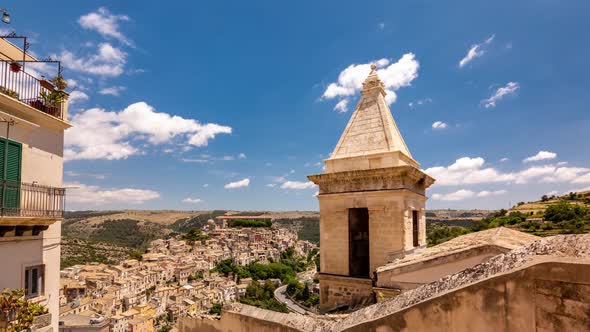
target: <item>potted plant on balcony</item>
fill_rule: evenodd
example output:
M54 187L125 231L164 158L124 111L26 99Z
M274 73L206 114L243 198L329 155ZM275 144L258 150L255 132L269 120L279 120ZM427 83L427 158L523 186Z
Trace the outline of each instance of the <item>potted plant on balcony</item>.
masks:
M40 85L44 88L51 91L55 89L55 87L52 82L49 81L43 78L43 79L40 80Z
M19 300L24 294L23 290L18 290L4 289L0 295L0 327L7 328L5 327L16 319L17 310L19 305Z
M67 88L68 84L66 80L60 75L57 76L50 80L56 88L61 91L65 90Z
M4 289L0 295L0 327L4 331L12 331L16 332L25 331L35 325L42 326L48 326L51 319L46 307L38 303L32 302L24 298L24 290L20 289L21 290Z
M16 99L20 98L19 97L18 91L17 93L16 91L0 86L0 93L2 93Z
M18 62L11 62L10 65L10 69L11 71L16 73L20 72L20 71L22 67Z
M41 110L53 116L59 116L60 106L64 100L65 96L63 91L58 91L54 90L50 92L41 91L40 95L43 102L44 109Z

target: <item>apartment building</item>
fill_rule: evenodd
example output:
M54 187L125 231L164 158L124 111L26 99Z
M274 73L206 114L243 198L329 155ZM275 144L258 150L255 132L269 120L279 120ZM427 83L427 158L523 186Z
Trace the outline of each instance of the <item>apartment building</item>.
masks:
M25 289L27 298L46 305L52 315L51 324L53 331L58 331L59 306L61 225L64 215L65 191L62 187L64 131L71 126L67 119L68 94L63 91L65 81L61 77L61 64L56 61L40 61L23 50L28 46L25 37L12 36L0 38L0 263L2 269L0 276L0 288ZM41 62L45 67L55 67L56 77L54 81L33 75Z

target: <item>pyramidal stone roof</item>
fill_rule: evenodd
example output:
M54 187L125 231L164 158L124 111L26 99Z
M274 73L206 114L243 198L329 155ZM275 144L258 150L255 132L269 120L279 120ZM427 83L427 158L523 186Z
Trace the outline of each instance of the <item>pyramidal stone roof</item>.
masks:
M412 159L411 154L400 133L385 99L386 94L383 83L378 76L376 70L376 64L371 66L372 70L363 84L363 88L361 91L361 98L356 107L337 145L329 159L335 159L355 157L394 152L399 152Z

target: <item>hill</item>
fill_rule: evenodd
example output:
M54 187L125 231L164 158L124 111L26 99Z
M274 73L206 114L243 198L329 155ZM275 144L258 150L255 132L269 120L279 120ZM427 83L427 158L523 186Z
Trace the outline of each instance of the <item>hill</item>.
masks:
M521 202L511 209L507 211L503 209L479 220L474 220L464 226L451 223L434 222L427 224L427 236L429 245L435 245L451 239L457 236L471 232L502 226L533 234L539 236L550 236L560 234L590 233L590 190L561 196L550 196L544 195L539 201L531 202Z
M62 267L88 262L116 262L128 258L131 253L144 251L152 240L160 238L165 238L187 232L194 228L200 228L206 224L208 220L221 215L269 215L275 218L274 226L279 227L291 227L297 229L301 239L308 240L315 243L319 243L319 212L297 211L276 212L268 211L228 211L224 210L204 211L142 210L124 210L120 211L83 211L67 212L62 227L62 233L64 237L62 244Z
M590 207L590 189L589 191L575 192L569 193L565 195L559 196L551 195L553 196L543 195L540 200L531 202L520 202L515 206L510 209L509 212L518 212L523 213L529 215L535 215L541 213L547 209L547 207L557 204L561 201L566 200L573 204L588 207Z

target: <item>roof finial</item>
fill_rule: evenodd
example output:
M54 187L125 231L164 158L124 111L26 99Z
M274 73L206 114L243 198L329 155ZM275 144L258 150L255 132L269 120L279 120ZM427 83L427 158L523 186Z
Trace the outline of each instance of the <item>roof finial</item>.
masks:
M374 71L376 70L377 66L375 63L372 63L371 66L371 70Z

